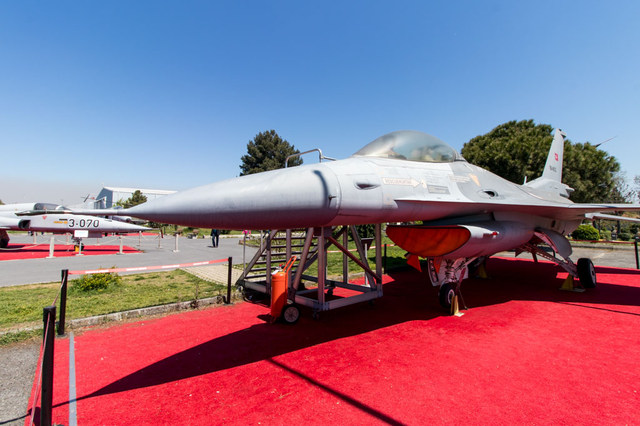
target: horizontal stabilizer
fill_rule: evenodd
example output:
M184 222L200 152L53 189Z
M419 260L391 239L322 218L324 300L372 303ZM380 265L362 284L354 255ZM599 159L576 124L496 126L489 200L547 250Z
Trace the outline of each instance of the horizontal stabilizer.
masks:
M619 216L599 213L589 213L585 215L587 219L598 219L618 221L624 221L631 222L640 223L640 219L636 218L632 218L623 216Z

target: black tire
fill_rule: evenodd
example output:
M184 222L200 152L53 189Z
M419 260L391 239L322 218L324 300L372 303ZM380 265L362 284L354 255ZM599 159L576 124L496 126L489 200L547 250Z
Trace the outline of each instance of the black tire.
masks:
M7 248L9 243L9 239L0 239L0 248Z
M251 289L245 288L243 294L244 300L249 302L252 303L261 303L266 299L269 297L265 294Z
M298 322L300 318L300 311L298 307L294 304L290 304L285 306L281 314L282 321L286 324L292 325Z
M440 286L438 294L440 305L447 310L450 310L453 299L455 295L455 291L452 285L448 283L445 283Z
M595 268L591 260L587 258L579 258L577 264L577 271L579 280L581 284L584 288L595 288L597 284L597 280Z

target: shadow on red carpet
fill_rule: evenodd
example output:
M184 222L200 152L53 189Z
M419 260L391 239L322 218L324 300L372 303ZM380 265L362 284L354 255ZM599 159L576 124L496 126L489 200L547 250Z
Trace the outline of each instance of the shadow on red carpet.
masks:
M411 424L462 422L486 423L559 422L601 423L634 421L639 416L638 399L640 376L635 361L640 355L640 344L637 332L640 321L640 272L613 268L599 268L599 287L584 293L558 291L565 275L552 264L509 259L490 259L488 280L466 280L462 290L470 310L461 318L446 316L437 304L437 290L426 283L426 275L413 271L394 272L385 277L384 296L373 305L361 304L325 313L319 321L313 321L308 310L296 327L264 323L265 307L246 303L92 330L76 338L79 423L256 423L321 422ZM55 419L63 423L68 412L68 399L57 393ZM57 366L55 383L64 392L68 371Z

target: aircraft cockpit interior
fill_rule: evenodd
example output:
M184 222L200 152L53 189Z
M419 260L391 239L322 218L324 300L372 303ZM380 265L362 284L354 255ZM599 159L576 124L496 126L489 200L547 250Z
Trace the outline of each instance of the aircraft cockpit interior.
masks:
M34 206L34 210L39 211L49 211L62 210L66 210L66 207L59 205L51 203L36 203Z

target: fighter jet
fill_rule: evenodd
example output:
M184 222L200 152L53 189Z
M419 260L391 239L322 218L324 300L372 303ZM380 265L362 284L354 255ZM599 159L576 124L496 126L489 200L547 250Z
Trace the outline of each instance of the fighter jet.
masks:
M282 169L234 178L177 193L121 211L121 213L157 222L222 229L282 229L382 223L404 223L387 227L387 235L399 246L408 252L413 264L417 257L426 258L432 285L440 287L440 302L446 307L460 291L460 283L468 274L468 268L496 253L506 250L527 251L555 262L580 281L583 287L596 286L595 270L590 259L571 260L572 248L566 237L590 214L627 210L640 210L640 205L618 204L575 204L568 199L572 189L562 183L564 133L557 128L542 176L523 185L515 184L468 162L450 146L436 137L417 131L397 131L376 139L347 159Z
M7 230L17 230L37 232L72 233L76 239L83 237L99 238L106 233L122 233L143 231L150 229L145 227L99 217L71 214L67 208L51 203L21 203L0 205L0 248L6 248L10 240Z

